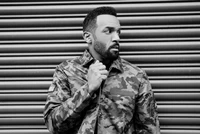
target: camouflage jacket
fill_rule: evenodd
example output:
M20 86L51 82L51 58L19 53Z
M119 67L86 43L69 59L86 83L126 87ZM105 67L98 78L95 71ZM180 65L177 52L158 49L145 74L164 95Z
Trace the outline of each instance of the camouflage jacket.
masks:
M98 91L91 95L88 91L87 76L88 67L95 61L87 50L86 50L83 55L74 59L65 61L58 65L55 71L53 81L50 86L45 107L44 114L45 123L50 132L54 134L160 134L159 121L158 119L156 105L153 93L148 79L146 73L137 67L124 60L119 57L116 61L114 61L110 68L108 78L103 83Z

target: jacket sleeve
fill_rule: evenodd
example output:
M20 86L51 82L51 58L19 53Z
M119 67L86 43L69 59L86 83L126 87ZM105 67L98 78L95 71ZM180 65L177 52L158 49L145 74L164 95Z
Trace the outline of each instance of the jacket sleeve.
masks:
M144 71L140 74L141 80L139 91L139 94L136 100L136 104L135 119L135 123L136 133L139 134L160 134L160 126L158 118L157 109L157 105L154 96L151 86L151 85L145 72Z
M85 84L81 86L80 84L75 85L75 83L69 83L68 78L68 77L65 72L61 68L57 67L55 71L53 81L49 88L47 99L45 106L44 113L44 117L45 123L47 127L51 133L56 134L64 133L73 131L75 131L71 129L77 128L77 125L81 123L81 120L83 112L82 112L89 104L91 98L89 93L88 90L88 86L86 81Z

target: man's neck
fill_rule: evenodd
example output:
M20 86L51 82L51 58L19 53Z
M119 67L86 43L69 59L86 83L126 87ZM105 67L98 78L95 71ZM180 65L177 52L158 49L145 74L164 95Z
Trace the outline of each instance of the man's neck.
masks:
M101 62L105 65L107 70L109 70L110 67L113 62L113 60L107 59L102 59L99 54L98 56L96 53L92 53L94 52L89 50L89 52L95 60L99 60Z
M104 60L102 61L101 61L106 67L106 68L108 71L110 67L113 62L113 61L108 60Z

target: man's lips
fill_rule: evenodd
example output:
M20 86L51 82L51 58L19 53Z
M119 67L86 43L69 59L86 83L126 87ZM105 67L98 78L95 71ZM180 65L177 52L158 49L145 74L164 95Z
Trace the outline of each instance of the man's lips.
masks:
M115 44L110 47L112 48L119 49L119 44Z
M119 51L119 45L117 44L118 45L113 45L110 49L114 51Z
M115 51L119 51L119 48L112 48L109 50Z

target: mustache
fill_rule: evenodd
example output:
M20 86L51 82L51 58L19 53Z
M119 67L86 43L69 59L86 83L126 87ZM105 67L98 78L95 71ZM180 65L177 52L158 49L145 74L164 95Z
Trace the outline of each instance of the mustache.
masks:
M119 49L120 48L120 44L116 42L116 43L113 44L109 47L111 48L115 48Z

